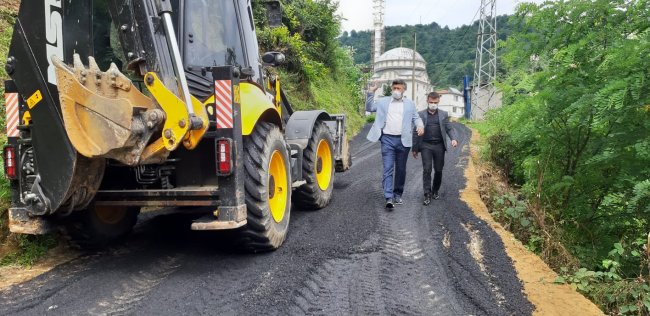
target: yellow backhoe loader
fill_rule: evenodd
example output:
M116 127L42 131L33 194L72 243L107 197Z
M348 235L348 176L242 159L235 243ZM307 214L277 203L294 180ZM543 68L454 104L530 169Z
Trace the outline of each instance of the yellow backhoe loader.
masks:
M11 180L12 200L9 216L10 230L17 233L40 234L61 228L78 246L100 247L127 234L132 228L142 207L176 207L176 211L199 213L190 228L194 230L235 230L241 247L255 251L274 250L286 239L292 203L300 208L317 209L325 207L331 199L335 172L347 170L351 164L347 141L344 115L331 115L323 111L294 111L276 76L269 75L268 68L280 65L285 58L281 53L269 52L260 56L250 0L97 0L81 1L35 0L21 2L5 67L11 79L5 82L8 144L3 149L5 174ZM281 7L278 1L266 1L270 25L281 23Z

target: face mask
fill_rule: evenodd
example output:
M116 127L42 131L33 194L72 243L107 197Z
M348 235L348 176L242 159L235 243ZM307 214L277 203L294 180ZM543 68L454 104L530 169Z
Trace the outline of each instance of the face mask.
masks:
M392 97L397 100L401 99L402 97L402 92L398 91L399 90L395 90L393 91L392 92Z
M438 104L433 103L429 103L428 105L428 109L432 111L433 111L437 110L438 106Z

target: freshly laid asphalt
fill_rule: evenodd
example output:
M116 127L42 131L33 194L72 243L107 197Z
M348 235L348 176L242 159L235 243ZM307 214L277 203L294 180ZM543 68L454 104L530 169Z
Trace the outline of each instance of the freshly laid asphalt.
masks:
M32 280L0 292L0 315L131 315L232 315L237 314L256 315L385 315L406 314L429 315L530 315L534 309L523 293L523 288L497 234L484 222L477 218L459 196L465 186L464 169L468 163L470 130L459 124L453 124L461 138L459 146L447 153L440 199L427 206L422 205L421 161L409 157L404 203L391 212L385 211L381 185L381 157L378 143L368 143L365 138L368 127L352 141L353 165L349 171L336 174L333 200L329 206L319 211L292 210L289 236L282 247L275 252L260 254L243 254L229 247L230 241L227 233L189 231L189 216L165 213L144 213L133 234L123 243L98 252L87 253Z

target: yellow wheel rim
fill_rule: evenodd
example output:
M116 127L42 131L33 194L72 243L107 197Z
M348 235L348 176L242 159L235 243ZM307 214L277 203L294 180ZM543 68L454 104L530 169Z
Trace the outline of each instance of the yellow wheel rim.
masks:
M125 207L98 206L96 205L94 210L96 214L98 219L103 223L111 225L119 223L123 219L126 214L127 208Z
M317 181L320 189L324 191L328 189L331 183L332 177L332 166L333 166L331 149L329 143L323 138L319 143L317 148L316 175Z
M275 150L272 155L269 164L268 191L269 193L269 206L273 219L279 224L285 216L287 201L289 187L285 160L282 154L277 150Z

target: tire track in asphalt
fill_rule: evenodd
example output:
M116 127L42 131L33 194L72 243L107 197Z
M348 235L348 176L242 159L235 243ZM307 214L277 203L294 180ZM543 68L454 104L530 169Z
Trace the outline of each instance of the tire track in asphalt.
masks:
M111 298L101 300L96 306L88 310L88 313L92 315L130 315L143 298L171 274L180 268L179 258L171 256L159 260L144 269L138 271L129 275L126 281L122 282L121 289L114 291Z
M398 207L394 212L385 212L380 214L380 226L384 250L383 249L381 277L386 282L386 286L381 288L385 303L390 304L387 310L389 314L415 314L448 315L453 312L445 303L445 299L433 290L433 282L427 272L427 266L431 264L420 241L422 239L426 242L431 242L416 229L418 228L415 210Z
M287 314L296 315L380 315L385 314L384 303L378 290L381 285L379 274L380 255L377 251L369 254L353 255L346 259L335 259L327 261L311 272L309 276L294 293L294 297Z
M291 300L287 309L280 309L279 315L382 315L386 314L384 307L383 299L379 290L381 285L379 276L381 249L379 233L374 232L369 235L364 235L365 240L357 244L351 244L349 250L336 257L315 264L313 268L308 269L307 274L304 278L291 293ZM364 205L375 202L380 198L376 192L365 192L360 194L349 188L367 188L368 174L359 173L359 165L355 165L349 172L350 176L338 179L335 184L335 189L348 188L348 190L340 192L333 197L333 204L344 203L352 207L358 203ZM367 212L363 209L358 209L359 212ZM320 212L332 212L326 209Z

